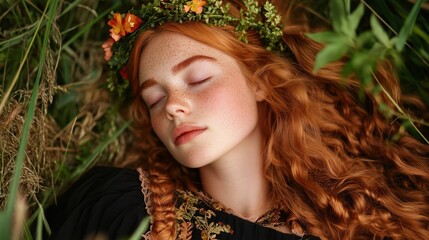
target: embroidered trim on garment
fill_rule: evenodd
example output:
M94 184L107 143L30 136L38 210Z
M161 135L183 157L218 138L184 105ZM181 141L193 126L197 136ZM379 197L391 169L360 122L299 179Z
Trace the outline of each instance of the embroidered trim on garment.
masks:
M267 227L280 231L282 227L286 227L286 220L288 216L288 214L284 211L277 209L272 209L264 214L255 221L255 223L265 227ZM201 200L205 202L207 206L209 206L215 209L216 210L225 212L234 215L234 211L225 207L220 203L216 201L205 193L201 192L197 193L201 199Z
M182 191L178 190L177 195L180 200L176 207L177 239L190 239L194 227L201 231L201 239L216 239L218 234L223 232L232 234L234 232L229 225L223 224L220 222L216 223L208 221L212 217L217 215L211 210L198 207L197 204L201 204L202 201L198 197L187 191ZM151 217L151 223L153 222L152 215L153 210L151 200L152 198L150 190L150 181L148 173L138 167L139 177L141 183L142 191L147 212ZM143 239L148 240L150 239L152 228L152 224L150 230L143 235Z
M151 235L153 219L152 216L153 211L151 198L152 200L152 194L150 190L150 181L148 173L141 168L136 169L139 173L139 179L141 182L141 190L143 194L146 210L148 214L150 217L150 229L141 237L145 240L150 240L150 235Z
M233 211L224 207L222 204L216 201L206 194L202 192L194 193L190 191L176 190L177 201L175 209L176 213L176 225L177 239L190 239L192 236L194 228L198 229L201 233L201 239L217 239L218 235L223 233L229 234L233 234L234 232L230 225L219 222L215 222L211 219L216 216L215 211L220 211L234 215ZM277 209L273 209L257 219L255 223L265 227L268 227L280 231L284 227L286 227L286 220L288 217L288 213ZM151 223L153 222L152 215L152 194L150 191L150 181L148 173L139 167L138 171L142 189L141 190L144 195L144 201L146 205L146 209L151 218ZM151 234L152 226L151 224L150 230L142 236L144 240L149 240ZM297 233L292 227L292 233L302 237L305 235L305 232Z
M209 209L206 209L200 205L203 203L200 198L189 191L178 190L177 193L180 200L176 212L177 215L176 220L178 229L178 239L189 239L192 234L192 228L195 227L201 231L201 239L217 239L217 235L222 233L226 233L233 234L233 231L230 225L219 222L215 222L209 220L213 217L216 216L215 212Z
M147 212L150 215L152 215L153 211L151 202L152 194L150 190L150 185L149 174L141 168L136 169L139 173L139 180L141 181L141 185L142 189L141 190L144 195L144 200Z

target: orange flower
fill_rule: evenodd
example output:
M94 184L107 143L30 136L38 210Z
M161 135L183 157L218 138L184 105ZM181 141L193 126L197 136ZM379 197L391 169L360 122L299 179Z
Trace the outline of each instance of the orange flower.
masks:
M124 28L126 32L131 33L135 31L141 24L142 22L142 20L135 15L128 13L127 13L123 23Z
M206 2L203 0L191 0L193 1L188 1L184 7L184 11L187 12L189 12L189 10L196 13L197 14L201 14L204 6L206 5Z
M132 33L133 32L139 27L142 22L142 20L135 15L128 12L123 20L121 13L115 13L112 19L108 21L108 25L112 27L110 30L110 35L115 41L119 41L120 38L127 35L128 33Z
M115 42L119 41L121 37L121 35L115 34L113 27L111 30L110 28L110 35L112 39L114 39Z
M111 34L113 34L117 36L125 36L126 34L125 30L123 26L122 15L119 13L115 13L112 19L108 21L108 25L112 27L111 31L110 29ZM114 38L116 37L111 36Z
M104 59L107 61L109 61L111 58L113 54L111 50L111 48L113 45L115 41L113 38L109 38L105 43L103 43L102 47L105 53L104 55Z

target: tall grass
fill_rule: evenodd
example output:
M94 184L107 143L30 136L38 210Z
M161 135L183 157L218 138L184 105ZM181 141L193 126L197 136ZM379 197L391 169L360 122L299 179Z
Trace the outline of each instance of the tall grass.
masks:
M34 116L38 93L39 93L39 87L40 81L46 56L46 52L41 52L34 85L25 121L17 156L16 158L15 167L6 207L6 210L0 214L0 223L5 229L1 232L0 238L9 239L13 214L15 211L15 203L17 200L17 196L18 186L22 170L26 146L27 146L28 136L31 124ZM43 21L41 20L46 17L47 19L45 31L42 42L42 49L46 49L51 28L54 18L55 11L57 7L57 1L51 4L51 1L47 1L45 9L42 14L33 37L16 74L2 99L0 106L0 114L19 76L26 59L28 56L29 51L32 47L41 25ZM15 229L18 231L22 229ZM47 15L44 13L48 12Z
M2 2L1 7L0 69L2 73L0 89L1 143L5 148L0 149L2 157L0 199L0 239L20 239L23 235L25 239L41 239L43 227L49 231L43 212L44 208L56 195L61 188L78 177L89 167L97 161L111 162L123 152L120 134L130 125L120 119L114 104L110 103L107 90L103 90L103 56L100 45L108 33L104 22L106 15L123 3L116 1L65 1L50 0L46 1L17 1L11 4ZM36 226L31 231L29 226Z
M96 162L105 162L113 165L120 161L124 151L128 123L121 119L117 106L106 90L106 80L103 52L100 47L108 35L105 16L115 9L127 9L136 1L92 0L25 0L21 1L0 1L0 70L2 74L0 81L0 154L1 158L0 203L0 239L42 239L42 231L50 232L43 210L60 192L62 188L72 182ZM330 0L331 7L321 1L308 0L316 18L323 17L334 26L334 34L343 34L340 27L336 29L335 25L347 23L354 27L354 32L346 33L347 41L355 44L347 45L347 54L369 61L354 61L361 64L344 71L368 69L371 71L362 73L363 84L372 87L373 94L379 94L383 89L371 76L372 64L380 59L390 58L397 65L401 79L402 92L420 97L427 110L429 102L429 3L421 0L396 1ZM428 116L416 109L398 105L395 109L383 109L393 118L399 118L403 124L403 131L408 131L423 139L428 133ZM148 224L146 219L133 237L137 239ZM380 111L385 106L380 101Z

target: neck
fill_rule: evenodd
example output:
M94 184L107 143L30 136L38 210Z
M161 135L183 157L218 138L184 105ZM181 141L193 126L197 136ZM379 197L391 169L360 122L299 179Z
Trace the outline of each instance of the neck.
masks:
M219 202L227 208L231 210L236 215L240 217L254 222L271 208L271 204L269 196L269 189L268 184L263 175L263 162L261 154L261 145L259 141L258 147L250 148L246 145L245 149L236 149L227 156L199 169L202 183L204 191L210 195L215 200Z

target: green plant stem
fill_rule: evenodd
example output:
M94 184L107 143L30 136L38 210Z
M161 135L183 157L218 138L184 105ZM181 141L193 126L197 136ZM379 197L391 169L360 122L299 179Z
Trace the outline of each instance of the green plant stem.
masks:
M379 81L375 74L372 75L382 90L383 92L392 103L399 112L403 115L405 119L409 120L409 121L412 126L416 131L428 145L429 143L429 141L424 135L417 127L414 123L414 120L409 117L399 105L393 98L390 94Z

